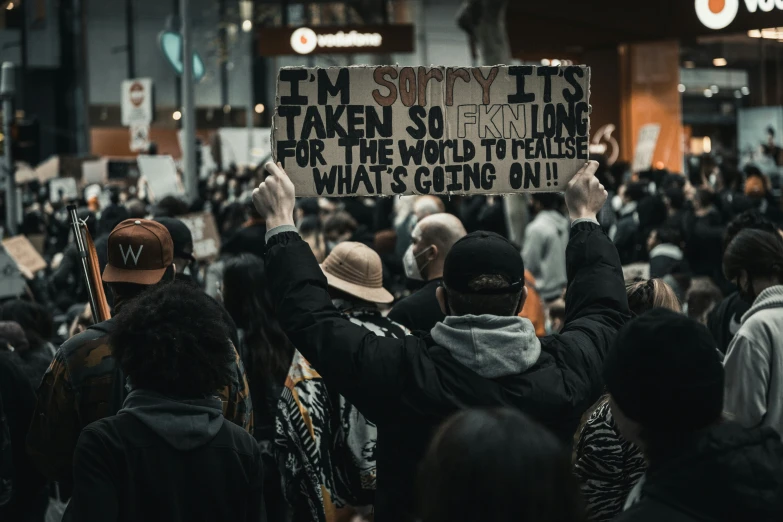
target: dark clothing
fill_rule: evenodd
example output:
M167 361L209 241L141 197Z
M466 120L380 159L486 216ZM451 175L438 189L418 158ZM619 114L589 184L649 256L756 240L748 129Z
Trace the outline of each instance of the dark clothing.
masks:
M457 359L448 346L437 345L431 336L423 340L410 335L402 339L382 338L347 320L332 304L326 279L307 244L296 233L278 233L269 240L266 264L274 303L287 336L323 378L325 382L378 426L377 462L378 476L375 510L377 522L405 522L413 519L415 472L436 427L455 411L472 407L511 407L524 411L550 429L564 442L571 441L584 411L599 398L603 387L601 375L602 361L617 331L630 316L620 263L615 248L596 223L580 223L574 226L567 253L569 283L565 325L561 333L538 341L534 334L520 339L519 352L536 352L537 358L523 371L498 372L497 377L486 379ZM488 320L511 320L481 315ZM469 341L472 336L458 336ZM498 356L487 352L484 357Z
M685 274L689 272L689 269L680 248L675 245L669 243L658 245L649 252L650 278L662 278L671 274Z
M436 291L442 281L441 277L430 281L423 287L406 298L397 303L388 314L389 319L406 327L413 332L429 332L439 322L445 318L436 297Z
M613 240L618 252L622 266L632 264L640 259L641 246L638 241L639 225L639 218L637 210L637 204L634 202L625 205L620 212L615 226Z
M249 253L257 256L263 258L265 251L264 239L266 232L266 225L263 223L254 223L248 226L239 229L224 242L221 248L221 254L238 255L242 253Z
M685 255L694 277L702 276L711 278L719 287L723 288L725 280L722 271L723 239L725 228L719 213L714 209L703 216L698 216L692 213L685 218Z
M719 350L725 355L734 336L740 328L742 316L750 309L751 305L740 299L738 292L734 292L723 300L709 313L707 321L707 326L717 344Z
M71 481L73 453L81 430L94 421L114 415L119 411L127 395L125 379L113 358L109 337L114 324L114 318L92 327L64 343L58 350L38 389L35 413L27 438L28 451L39 470L52 480ZM245 371L237 353L234 377L230 386L222 390L220 395L224 402L224 416L252 433L252 406Z
M84 281L83 270L81 259L76 243L69 243L62 252L63 256L57 269L55 269L49 278L49 282L51 289L51 297L56 305L63 310L67 310L72 304L88 302L89 298L86 285Z
M642 487L640 500L617 518L615 522L737 522L741 521L776 522L783 520L783 446L777 433L771 428L746 429L734 423L728 422L705 430L692 442L686 443L680 451L659 463L651 463Z
M48 501L45 489L46 482L43 476L38 473L26 452L25 437L32 418L35 405L35 396L34 389L13 359L16 354L3 351L0 355L0 505L0 520L5 521L22 522L43 521Z
M263 496L263 472L261 449L250 434L222 417L220 401L216 398L191 401L156 400L153 395L145 398L142 408L131 406L134 390L119 414L99 420L86 427L80 435L74 456L74 493L63 521L88 522L164 520L168 522L189 522L194 520L259 522L265 520Z
M486 196L472 196L463 200L460 212L460 219L463 223L468 233L480 230L494 232L508 238L507 225L504 212L504 202L503 198L499 197L494 198L493 203L490 205Z

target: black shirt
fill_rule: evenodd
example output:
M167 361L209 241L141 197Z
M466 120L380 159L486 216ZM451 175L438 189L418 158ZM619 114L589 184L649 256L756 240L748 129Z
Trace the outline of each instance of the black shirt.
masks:
M436 297L436 291L443 278L436 278L426 283L424 287L397 303L388 314L389 319L406 327L410 330L428 332L439 322L445 318Z

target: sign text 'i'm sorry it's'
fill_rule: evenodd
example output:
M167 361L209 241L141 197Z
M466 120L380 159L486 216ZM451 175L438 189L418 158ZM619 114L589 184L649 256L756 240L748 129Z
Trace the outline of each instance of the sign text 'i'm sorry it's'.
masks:
M402 194L491 194L564 190L569 180L588 159L590 69L583 66L550 67L504 66L470 68L456 67L426 67L360 66L332 68L281 68L279 75L273 136L275 160L282 162L301 196L397 195Z

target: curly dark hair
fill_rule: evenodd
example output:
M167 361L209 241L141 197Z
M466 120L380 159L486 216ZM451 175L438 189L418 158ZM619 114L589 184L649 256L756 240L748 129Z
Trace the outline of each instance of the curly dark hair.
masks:
M743 230L749 229L765 231L771 233L775 233L779 230L776 225L757 210L752 209L744 212L736 216L726 227L723 242L723 247L724 251L735 237Z
M185 283L174 282L155 285L127 304L116 317L116 325L110 337L114 357L134 387L182 397L196 397L214 393L230 383L233 372L232 364L236 356L222 312L218 304L199 289Z

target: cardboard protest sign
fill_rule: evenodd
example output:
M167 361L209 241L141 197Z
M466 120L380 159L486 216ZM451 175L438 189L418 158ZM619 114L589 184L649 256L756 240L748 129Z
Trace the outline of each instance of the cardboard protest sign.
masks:
M98 184L103 184L107 182L108 177L107 173L108 161L105 157L97 160L90 160L82 162L82 181L85 185Z
M25 289L25 282L15 262L3 247L0 245L0 299L12 298L17 297L24 293Z
M563 191L570 179L588 159L590 69L584 66L548 67L520 66L466 67L423 67L361 66L327 68L281 68L278 78L277 101L273 127L273 152L276 161L281 161L296 186L298 196L325 196L430 194L495 194L542 191Z
M146 180L148 188L151 193L152 199L159 201L166 196L170 195L181 196L184 191L178 179L176 164L171 156L161 156L139 155L137 158L138 167L141 174Z
M47 263L41 256L32 243L23 235L13 237L3 240L3 246L14 261L21 267L25 268L34 274L39 271L47 268Z
M178 217L190 230L193 237L193 255L198 261L205 260L210 261L216 259L220 252L221 243L220 238L214 217L211 212L201 212Z
M661 129L660 124L654 123L643 125L640 129L632 166L632 172L638 173L648 170L652 167L653 157Z
M63 178L54 178L49 181L49 198L51 203L58 203L60 200L71 201L78 199L79 195L76 179L69 177L65 177Z

